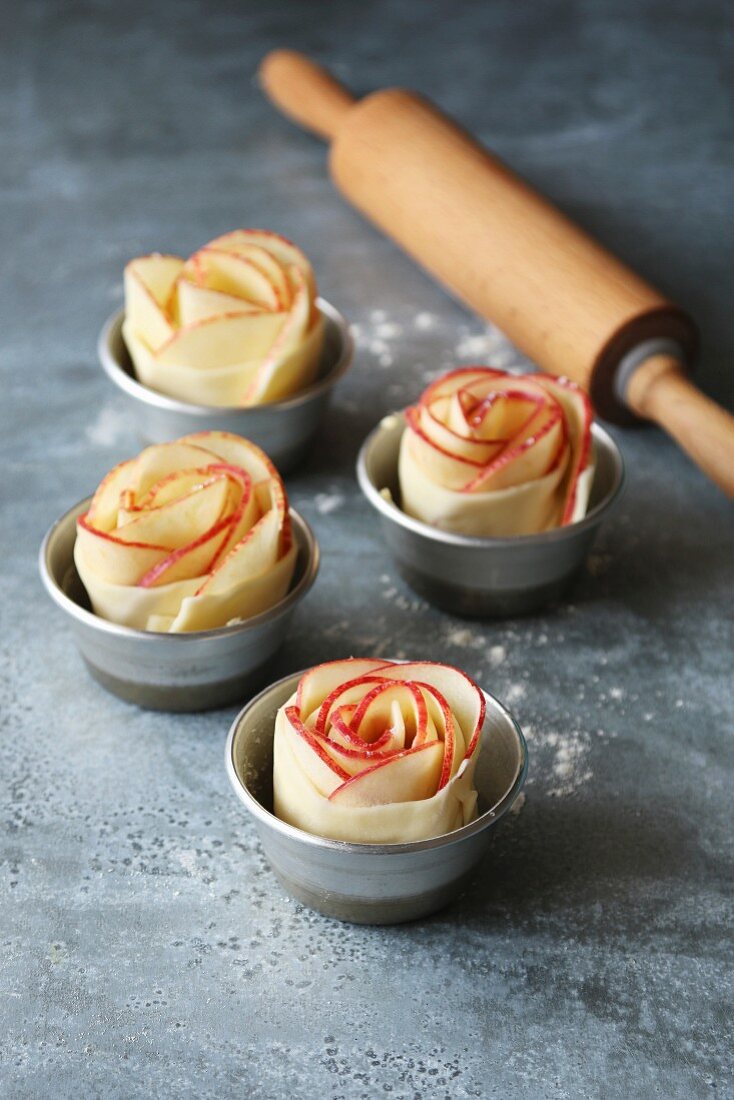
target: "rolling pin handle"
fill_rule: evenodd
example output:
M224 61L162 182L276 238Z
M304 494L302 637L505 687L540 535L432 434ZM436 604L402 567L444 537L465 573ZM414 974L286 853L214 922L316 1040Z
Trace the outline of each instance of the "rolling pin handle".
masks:
M288 117L325 140L330 141L336 134L342 122L356 101L351 93L322 67L301 53L286 49L271 51L263 60L258 71L260 83L269 99Z
M665 429L707 476L717 484L729 498L734 499L734 417L698 390L686 377L684 364L678 355L659 351L655 354L649 355L631 371L628 366L624 397L629 407L640 416L652 420Z

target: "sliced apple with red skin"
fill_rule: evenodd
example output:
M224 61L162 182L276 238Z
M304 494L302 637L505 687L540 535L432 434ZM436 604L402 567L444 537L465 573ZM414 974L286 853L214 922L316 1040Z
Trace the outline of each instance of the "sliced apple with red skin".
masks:
M108 531L114 527L117 517L121 495L136 479L136 459L131 459L123 462L114 467L104 478L95 492L86 516L88 523L103 531Z
M415 684L402 680L398 683L385 682L374 686L361 700L355 710L351 724L353 728L365 742L375 741L390 724L393 718L392 709L394 703L408 705L412 718L412 728L407 735L410 744L415 737L419 742L425 734L427 723L427 706L420 690Z
M304 772L319 791L327 796L349 778L350 774L331 757L320 741L307 727L302 721L295 706L285 710L288 721L286 728L289 734L290 747Z
M229 432L213 430L205 430L182 437L178 442L205 449L214 454L230 465L240 467L248 473L254 484L271 478L280 482L280 476L274 464L264 451L251 441Z
M549 472L565 444L565 427L562 412L555 403L541 406L515 439L467 488L469 492L497 490L523 484L537 479Z
M404 741L392 727L385 729L381 735L374 741L368 744L363 741L350 727L347 715L355 709L354 707L338 708L332 713L327 741L337 749L359 756L370 755L376 752L383 753L394 751L399 751L406 747Z
M244 246L251 245L263 247L285 267L295 266L300 270L307 282L311 296L315 298L316 288L312 267L303 252L295 245L284 237L271 231L251 229L247 230L239 229L224 235L210 242L211 247L223 250L238 252Z
M303 347L310 320L310 302L305 280L298 268L292 267L289 272L294 284L294 295L290 310L282 327L274 339L265 359L243 397L243 405L261 403L266 397L270 400L275 399L271 394L274 376L280 362L294 356L298 349Z
M207 465L211 462L212 455L204 448L189 444L185 441L179 440L168 443L155 444L144 449L134 461L136 465L134 488L137 495L142 496L155 484L170 474L175 473L182 469L197 468Z
M124 270L124 283L126 316L134 330L149 348L153 350L165 343L174 334L174 327L166 306L173 286L183 267L183 261L178 257L153 254L130 261Z
M289 315L285 313L256 312L252 313L233 312L217 316L177 330L171 338L156 351L154 357L156 364L173 365L205 371L208 366L215 365L219 368L239 363L246 359L253 360L265 356L275 341Z
M571 449L561 522L567 524L582 517L576 514L576 500L580 475L585 471L589 464L591 455L591 427L593 419L593 411L589 398L576 384L566 379L544 379L544 384L556 397L563 406L567 421L570 425L569 442ZM584 501L584 513L587 506Z
M291 287L283 266L275 260L269 252L259 245L250 244L244 246L235 253L237 257L245 260L254 265L265 277L270 282L278 302L277 308L282 311L290 308L292 297Z
M253 576L258 576L274 566L280 556L279 536L280 522L276 510L271 510L258 521L255 525L221 561L203 583L196 595L209 594L213 595L227 592Z
M452 666L436 662L413 662L389 666L381 670L380 675L390 679L409 679L438 692L444 699L449 700L453 717L459 723L467 745L467 756L471 756L478 741L486 711L486 701L483 694L474 682L462 671Z
M238 296L197 284L186 278L179 278L174 286L175 308L175 316L179 326L184 327L225 314L240 313L259 313L260 307Z
M475 461L459 456L433 441L421 426L419 411L414 407L409 407L405 413L407 422L411 433L408 441L417 461L430 478L446 488L456 491L462 491L482 474L485 468L484 461Z
M185 580L197 578L208 572L221 547L226 543L232 524L230 519L223 519L191 542L173 552L154 566L139 579L138 585L146 589Z
M371 690L373 685L379 685L385 682L377 671L338 684L325 698L316 712L314 718L314 729L321 734L326 731L331 714L335 709L350 706L357 707L365 692Z
M344 782L329 795L329 801L340 806L359 807L383 805L396 802L411 802L430 798L435 794L441 771L443 759L443 745L439 742L432 742L391 756L388 760L370 767Z
M485 466L502 451L506 443L505 439L478 438L466 421L457 423L456 418L451 418L449 413L450 399L441 397L431 407L419 406L416 420L425 436L429 438L433 444L447 453L476 464ZM441 421L441 413L449 420L448 424Z
M243 256L207 245L187 260L182 270L183 276L199 285L237 297L268 311L277 311L282 308L277 290L269 278L257 264Z
M301 716L306 720L323 702L328 697L344 683L353 681L388 666L383 659L347 658L321 664L313 667L301 677L297 688L296 705Z
M175 550L189 543L193 532L201 534L209 530L222 518L228 495L228 483L225 475L213 477L197 489L173 500L162 506L142 513L129 522L115 529L114 538L125 543L149 543Z
M75 552L81 554L90 572L98 576L104 581L120 585L136 585L139 578L170 553L170 547L144 543L125 542L89 524L87 514L77 518L77 538Z

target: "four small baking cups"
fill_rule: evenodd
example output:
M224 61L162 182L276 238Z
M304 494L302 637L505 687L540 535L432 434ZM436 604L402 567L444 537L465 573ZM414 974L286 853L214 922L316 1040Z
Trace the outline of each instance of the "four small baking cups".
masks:
M272 812L272 751L275 714L299 681L300 672L275 683L250 700L234 721L226 747L226 767L236 793L253 817L264 851L280 881L291 896L328 915L356 922L387 923L409 920L436 910L457 896L491 839L491 827L508 811L521 789L527 769L527 749L519 726L500 702L489 695L476 780L480 809L474 822L445 836L407 844L352 844L317 837L280 821ZM443 531L410 517L399 508L398 455L406 423L402 411L385 416L366 439L358 456L357 475L362 492L379 515L381 534L403 579L420 595L443 610L462 616L505 617L531 612L562 597L581 568L600 525L620 494L624 477L622 457L610 435L595 423L592 430L596 467L587 514L575 523L539 534L508 538L479 538ZM212 630L175 634L138 630L112 623L94 614L73 562L77 517L88 509L89 498L71 508L53 524L42 542L39 565L44 586L69 620L77 646L92 675L111 692L143 707L171 711L195 711L228 705L251 696L266 679L268 668L285 638L294 611L315 582L319 566L319 545L308 523L291 507L290 512L298 556L290 591L276 605L249 620ZM325 323L324 347L317 379L302 392L283 401L241 409L198 406L155 392L137 380L122 335L123 311L116 312L103 327L97 348L104 371L123 394L139 434L146 443L165 442L201 429L233 432L261 446L282 473L296 469L307 453L337 383L350 367L355 349L346 319L321 297L316 301Z

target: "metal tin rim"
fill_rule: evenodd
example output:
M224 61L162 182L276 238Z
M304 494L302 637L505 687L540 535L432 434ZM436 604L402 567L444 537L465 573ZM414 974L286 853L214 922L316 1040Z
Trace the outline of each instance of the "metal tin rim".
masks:
M368 456L378 437L385 430L384 421L393 416L404 418L404 410L385 416L366 438L360 449L357 461L357 477L361 490L373 507L387 519L419 535L448 545L479 549L483 548L549 544L572 538L578 533L597 524L618 498L625 481L624 463L620 449L610 434L595 422L592 426L592 435L603 441L613 455L614 463L614 479L612 487L605 497L581 519L571 524L540 533L502 538L492 537L470 536L440 529L407 515L394 503L386 500L370 477L367 468Z
M71 507L51 525L43 539L39 552L38 562L41 579L47 591L56 604L73 618L89 627L106 633L150 643L163 637L175 644L185 645L187 641L226 637L254 629L279 616L305 596L315 581L320 565L320 552L318 542L309 524L295 509L289 508L291 518L303 534L307 553L307 563L302 576L294 587L274 606L256 616L235 625L208 630L161 634L160 632L140 630L108 621L83 608L73 600L61 589L51 572L48 560L50 542L58 528L72 517L80 514L90 505L92 497L88 497Z
M316 303L321 313L338 328L341 339L341 350L338 358L325 377L319 379L294 396L286 399L261 405L245 406L208 406L191 403L158 392L141 383L123 368L110 350L110 336L114 329L122 324L124 317L124 309L117 310L105 321L97 341L98 357L105 372L113 383L130 396L144 403L171 412L182 413L195 417L207 418L227 412L238 412L256 415L259 410L287 410L306 403L332 387L344 375L351 364L354 352L354 343L347 320L336 308L322 297L317 297Z
M225 746L225 765L230 782L237 796L251 814L265 826L289 838L313 847L363 856L380 854L395 855L423 852L451 845L478 833L497 822L511 807L525 782L528 769L528 753L527 744L521 728L511 712L494 696L482 689L484 696L498 707L511 724L520 745L521 764L513 784L499 801L473 821L459 829L426 840L403 843L379 844L346 842L318 836L284 822L266 809L247 789L238 776L234 762L234 744L237 731L247 712L271 692L291 681L297 682L307 669L283 677L260 692L243 707L231 725Z

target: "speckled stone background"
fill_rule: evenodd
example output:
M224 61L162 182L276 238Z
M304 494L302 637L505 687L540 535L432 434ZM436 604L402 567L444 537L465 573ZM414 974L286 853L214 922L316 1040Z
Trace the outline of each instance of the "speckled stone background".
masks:
M695 1097L732 1095L732 507L656 430L616 432L630 469L627 497L602 536L571 604L534 619L480 625L450 619L420 602L395 576L352 475L358 443L381 414L412 399L434 373L462 361L519 362L510 346L451 301L337 198L326 179L324 149L276 115L252 83L257 60L270 46L288 44L310 50L359 90L400 81L429 93L594 231L695 313L705 335L700 384L730 406L734 389L733 66L731 6L724 0L648 2L339 3L6 3L0 40L0 212L6 277L0 297L3 490L0 1000L0 1093L5 1097L578 1097ZM501 830L471 892L435 919L392 929L351 928L323 919L285 898L263 861L251 825L228 788L221 755L233 710L188 718L146 713L115 700L88 678L60 615L41 590L35 556L45 527L137 446L135 433L95 360L95 337L104 318L121 301L121 271L128 257L155 249L187 252L219 232L252 223L295 237L312 258L323 290L357 325L359 353L308 466L288 481L293 500L315 526L323 548L322 576L298 614L276 674L349 653L427 656L459 663L513 707L528 732L532 757L525 802Z

